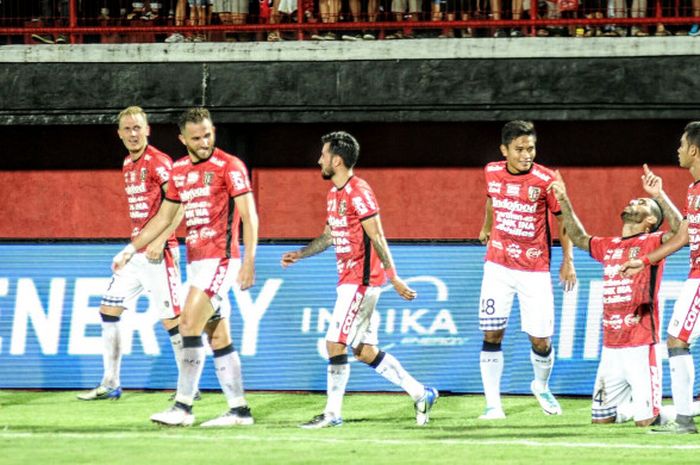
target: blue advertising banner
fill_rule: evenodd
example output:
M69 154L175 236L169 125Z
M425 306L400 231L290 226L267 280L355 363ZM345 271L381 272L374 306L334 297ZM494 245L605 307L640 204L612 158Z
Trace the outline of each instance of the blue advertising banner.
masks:
M111 258L123 245L116 244L60 243L46 244L0 244L0 388L89 388L101 380L102 368L99 308L101 295L109 283ZM409 303L399 298L390 286L386 287L378 304L381 321L379 336L381 348L395 355L417 379L445 391L481 393L479 365L482 336L478 328L478 306L485 247L465 244L395 244L391 247L401 275L418 293L418 299ZM281 254L298 246L264 244L259 247L256 284L251 291L230 293L232 335L242 358L245 385L248 390L325 390L326 377L324 336L335 299L335 260L332 251L304 260L283 271L279 264ZM585 253L576 250L575 260L579 281L576 291L564 293L558 285L557 272L561 258L560 249L554 248L553 271L557 315L554 339L557 357L550 388L558 394L591 395L601 345L602 267ZM126 311L122 319L124 357L122 365L122 386L126 388L174 389L177 373L169 340L147 298L142 297L134 310ZM532 373L527 336L520 331L520 321L516 303L504 341L505 367L501 390L505 393L528 393ZM669 258L660 293L663 327L667 325L676 298L688 271L687 249ZM353 363L349 390L375 391L396 390L393 386L361 363ZM203 389L219 388L210 358L200 384ZM664 362L664 392L670 394L667 361Z

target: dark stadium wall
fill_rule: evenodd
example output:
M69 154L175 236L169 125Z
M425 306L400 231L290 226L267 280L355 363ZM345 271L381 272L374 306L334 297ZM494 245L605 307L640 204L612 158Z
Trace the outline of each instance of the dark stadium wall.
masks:
M130 233L120 171L0 171L0 209L3 213L3 220L0 224L0 239L31 239L78 238L82 239L125 238ZM476 239L482 222L485 196L482 170L478 168L429 168L419 169L397 168L357 168L356 173L368 180L375 190L380 204L385 232L390 239ZM317 169L261 169L253 171L253 182L260 215L260 234L263 239L313 238L321 233L324 223L325 196L330 184L322 180ZM640 184L641 169L628 167L606 168L563 167L561 171L566 181L574 207L589 233L600 235L617 235L620 231L619 213L631 198L645 196ZM691 179L686 171L673 166L655 167L656 173L663 177L665 189L679 208L683 208L686 190Z
M71 63L49 62L0 63L0 124L78 124L111 123L115 114L126 105L136 102L149 109L154 122L170 122L185 107L204 104L214 111L218 122L245 123L463 121L496 121L515 118L543 120L584 120L693 118L697 116L697 106L689 102L700 102L700 87L695 84L700 71L700 61L681 56L553 58L452 59L288 61L101 63Z

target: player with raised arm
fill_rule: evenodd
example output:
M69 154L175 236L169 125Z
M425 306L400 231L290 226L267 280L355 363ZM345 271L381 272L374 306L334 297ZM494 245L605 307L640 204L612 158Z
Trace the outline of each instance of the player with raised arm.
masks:
M561 218L574 245L590 253L591 257L603 265L603 347L596 377L592 403L592 423L620 423L633 419L637 426L666 423L669 419L662 415L661 404L662 389L660 361L657 357L657 344L660 336L658 294L664 267L663 260L633 277L622 277L619 273L620 267L626 260L644 255L670 239L678 230L682 219L680 213L663 190L662 179L654 174L645 163L641 184L650 197L633 199L622 211L621 218L623 222L621 235L614 237L591 236L586 231L573 210L560 174L556 171L556 180L550 186L561 206ZM671 230L665 233L658 230L666 217Z
M485 168L487 194L484 223L479 236L480 241L487 245L480 299L479 321L484 337L479 361L487 408L479 419L496 420L505 418L500 395L500 383L504 365L504 358L501 346L510 315L514 296L518 295L521 314L521 329L528 334L531 344L530 358L535 373L530 388L546 415L561 415L561 407L549 388L548 384L555 357L551 341L554 325L554 303L550 272L551 237L548 222L549 212L559 216L560 210L556 197L546 190L554 179L554 173L549 169L534 162L536 154L536 132L532 122L516 120L506 123L502 129L500 151L505 160L488 163ZM566 291L572 289L576 282L572 245L561 220L559 234L563 256L559 277Z
M258 225L257 213L246 167L241 160L215 147L215 131L209 111L202 108L192 108L184 113L179 120L180 140L187 149L188 155L175 163L165 199L158 213L127 247L114 257L114 269L120 269L132 259L133 253L165 229L182 205L187 229L188 280L190 287L181 315L180 330L183 342L181 369L174 407L151 416L152 422L172 426L188 426L193 424L192 404L201 375L205 356L202 335L206 331L213 351L217 377L228 402L229 410L219 417L203 423L203 427L249 425L254 422L244 396L239 356L232 343L228 319L230 315L223 314L221 304L234 284L242 290L250 288L254 283ZM239 246L239 227L242 222L245 255L242 261Z
M101 302L100 311L103 348L103 378L98 386L76 396L81 400L119 399L121 395L120 371L122 354L121 341L121 315L126 308L133 308L139 296L144 293L148 295L152 305L158 308L159 317L163 326L168 332L178 368L182 343L178 328L180 309L179 295L180 289L179 255L178 244L174 232L182 218L182 211L178 210L160 234L137 249L130 263L121 270L115 271ZM156 215L166 191L172 168L171 158L148 143L150 132L146 114L141 107L131 106L119 113L117 133L128 152L123 164L122 171L128 203L133 237Z
M676 302L668 328L667 344L671 378L672 396L677 415L674 421L652 431L663 433L698 433L693 418L693 393L695 369L689 345L700 335L700 325L696 325L700 309L698 296L700 292L700 120L687 124L681 137L677 153L680 166L689 170L694 182L688 188L684 216L677 233L657 249L625 263L621 271L626 276L631 276L658 262L688 244L690 245L690 268L689 275Z
M341 426L342 422L341 412L343 399L350 372L346 348L351 347L356 359L367 364L386 379L406 391L414 401L417 425L428 424L431 409L439 396L435 388L424 386L406 371L394 356L378 349L379 314L375 311L382 287L388 278L397 294L406 300L413 300L417 295L398 275L381 224L378 204L371 188L366 181L354 175L353 168L359 156L360 146L356 139L346 132L339 131L322 136L322 149L319 161L322 177L333 184L327 196L327 220L323 233L303 248L283 254L281 264L284 269L300 260L317 254L334 245L338 273L337 298L326 336L326 345L329 359L327 373L327 401L325 411L300 427L307 429Z

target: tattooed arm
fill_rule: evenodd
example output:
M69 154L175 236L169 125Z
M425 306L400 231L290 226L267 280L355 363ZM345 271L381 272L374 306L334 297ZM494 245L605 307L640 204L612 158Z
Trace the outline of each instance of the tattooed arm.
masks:
M281 259L281 265L284 269L301 259L309 257L320 253L324 251L332 245L332 240L330 227L326 225L322 234L304 247L298 250L285 253Z
M415 291L407 286L406 284L396 273L394 262L385 237L379 215L375 215L362 221L363 229L370 239L373 247L383 266L395 290L400 296L406 300L413 300L417 295Z

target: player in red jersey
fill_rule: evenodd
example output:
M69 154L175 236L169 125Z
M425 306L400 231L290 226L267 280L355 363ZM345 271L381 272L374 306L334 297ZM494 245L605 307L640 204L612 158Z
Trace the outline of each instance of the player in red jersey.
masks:
M284 269L300 260L320 253L334 245L338 273L337 298L332 317L326 336L326 344L329 360L327 375L327 404L324 412L300 427L310 429L338 426L342 424L341 412L342 402L350 372L347 349L350 345L356 358L367 364L386 379L405 390L414 399L417 425L428 424L430 411L439 396L436 389L424 386L413 378L392 355L377 349L379 316L375 311L381 288L388 278L397 293L406 300L413 300L417 294L398 276L381 224L378 205L372 190L366 181L354 175L353 168L359 156L360 146L354 137L344 131L330 133L322 137L322 149L319 161L322 177L334 184L327 196L327 221L323 233L302 249L283 254L281 264Z
M673 236L678 230L682 219L679 211L664 192L662 180L645 165L641 184L650 197L631 200L621 214L623 223L621 235L616 237L601 237L588 235L573 210L560 174L556 172L556 181L550 185L560 204L564 224L574 245L587 252L604 266L603 297L603 346L593 393L592 423L621 423L634 418L636 426L667 423L669 419L661 415L661 367L657 355L657 344L659 340L659 324L658 293L664 266L663 259L632 278L619 275L623 263L631 258L640 257L654 250ZM669 220L670 232L657 231L665 217Z
M680 166L689 170L694 180L688 190L683 220L677 233L657 249L641 257L630 260L622 266L622 272L627 276L631 276L656 263L686 245L690 244L690 271L675 305L668 329L667 348L668 348L673 402L677 413L676 420L653 431L671 433L698 433L693 418L693 389L695 374L694 364L689 345L700 335L700 325L696 324L700 310L700 120L687 124L681 137L677 152Z
M551 344L554 322L554 310L553 295L549 270L551 239L548 223L548 213L559 214L559 205L553 194L547 192L548 185L554 180L554 172L534 162L536 151L536 133L533 123L526 121L511 121L503 126L500 149L505 161L487 163L485 170L487 193L484 223L479 236L480 241L487 246L480 300L480 329L485 333L480 358L480 366L486 401L486 409L479 419L496 420L505 418L500 396L500 383L504 362L501 345L510 314L514 295L518 294L521 316L521 329L528 334L532 346L531 357L534 373L531 389L546 414L553 415L561 414L561 407L549 389L548 382L554 361L554 350ZM559 277L566 290L572 289L576 281L571 243L560 221L560 238L563 256Z
M104 378L97 387L77 396L81 400L119 399L121 395L120 379L121 351L121 315L125 308L132 308L141 294L145 292L149 297L152 305L157 307L162 324L169 334L178 367L182 340L178 330L180 307L179 299L180 283L178 244L174 232L183 215L179 211L163 232L140 248L127 267L114 273L108 288L102 299L100 310L102 322L103 357ZM129 153L123 163L123 175L129 208L133 238L154 217L164 197L172 168L172 161L169 156L148 144L150 129L145 112L139 107L133 106L125 109L118 116L118 135Z
M120 269L132 256L134 252L166 228L182 204L187 228L188 281L190 286L181 317L180 330L183 341L181 369L174 407L150 417L156 423L174 426L188 426L193 424L192 404L201 375L205 356L201 333L206 332L213 350L217 376L230 408L223 415L200 425L205 427L248 425L254 422L244 396L239 355L233 346L227 314L222 313L222 302L234 284L244 291L254 284L254 267L258 233L258 219L252 191L246 167L240 159L215 148L215 130L208 110L200 108L193 108L184 113L179 121L180 133L179 140L187 147L188 155L174 163L166 198L156 216L114 259L114 267ZM245 257L241 260L238 232L242 222Z

